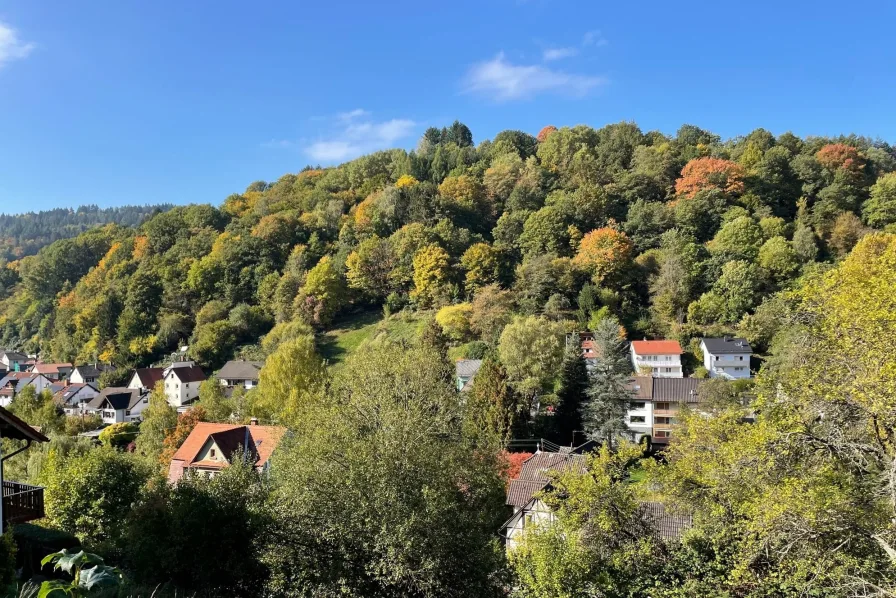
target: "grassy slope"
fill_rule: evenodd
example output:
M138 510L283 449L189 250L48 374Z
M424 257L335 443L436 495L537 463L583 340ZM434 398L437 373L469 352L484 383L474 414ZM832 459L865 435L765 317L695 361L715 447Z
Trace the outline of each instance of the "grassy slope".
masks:
M380 311L370 311L349 315L334 323L333 328L318 336L318 348L323 358L327 360L330 366L339 367L349 355L369 341L382 335L391 338L402 338L410 340L419 334L427 316L408 312L400 312L385 319Z

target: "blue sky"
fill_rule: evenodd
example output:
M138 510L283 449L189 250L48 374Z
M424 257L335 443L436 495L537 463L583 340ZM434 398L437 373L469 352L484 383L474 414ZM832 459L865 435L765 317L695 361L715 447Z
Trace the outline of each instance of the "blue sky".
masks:
M88 204L219 202L257 179L272 180L309 164L332 164L382 147L413 147L425 128L459 119L471 127L477 142L509 127L535 133L544 125L604 124L633 119L645 130L675 131L682 122L697 124L727 138L762 126L777 134L789 130L801 135L855 132L896 142L896 46L891 42L896 2L874 0L856 5L824 1L680 2L619 2L548 0L330 2L195 0L135 2L116 0L5 0L0 3L0 213Z

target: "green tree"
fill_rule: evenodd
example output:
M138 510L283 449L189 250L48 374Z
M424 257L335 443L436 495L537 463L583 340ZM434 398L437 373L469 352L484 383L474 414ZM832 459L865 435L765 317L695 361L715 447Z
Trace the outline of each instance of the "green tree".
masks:
M100 447L83 454L71 454L64 456L52 449L41 471L41 483L46 486L45 505L47 518L53 526L76 535L84 541L95 542L117 539L121 531L121 523L127 516L140 495L141 490L149 475L149 467L134 458L132 454L115 450L110 447Z
M328 324L345 303L345 280L329 256L324 256L307 274L304 285L299 295L296 299L296 311L302 315L306 322L320 326Z
M395 256L388 240L373 236L365 240L353 251L346 257L346 278L350 287L361 291L371 298L382 299L390 292L391 287L390 283L395 262Z
M576 440L576 434L584 431L582 419L582 413L583 407L587 400L587 392L589 385L589 378L578 335L574 335L568 340L563 360L559 380L559 387L557 393L558 403L553 420L554 424L555 440L558 444L573 446Z
M486 356L473 381L473 385L468 395L464 409L464 428L466 435L475 440L477 445L489 447L493 449L503 449L510 439L514 423L520 415L519 411L520 405L514 392L509 385L505 369L493 356Z
M303 417L326 385L326 372L322 361L316 352L313 335L304 335L284 342L268 357L260 373L259 384L252 395L251 402L252 415L261 418L282 423L289 423Z
M219 379L216 375L212 375L206 380L201 383L199 389L199 401L197 405L203 408L209 421L218 422L229 421L234 412L234 406L232 401L225 395L224 388Z
M402 595L473 596L497 596L501 594L501 550L494 533L504 517L502 462L497 450L475 449L462 433L460 396L450 385L446 364L433 360L429 350L383 342L350 357L333 386L331 395L298 424L294 438L287 438L274 455L272 505L275 524L265 562L272 574L266 591L273 595L333 595L344 593L374 597Z
M896 173L892 172L880 177L870 189L870 197L863 206L862 211L866 223L870 226L878 228L883 228L896 222Z
M628 382L631 376L631 366L624 334L618 321L613 317L608 317L601 320L593 332L596 358L591 374L588 398L583 414L584 428L593 439L603 441L612 447L618 437L630 435L625 420L632 394L628 387Z
M798 256L790 243L785 238L778 236L770 239L763 244L759 251L758 260L760 266L771 274L778 281L786 280L799 270L800 265Z
M500 337L498 348L500 360L506 369L511 385L522 395L534 402L538 395L550 387L562 361L564 344L564 331L561 324L536 316L518 317L505 327Z
M755 260L763 240L762 230L756 222L748 216L742 216L725 223L708 245L711 252L717 255L721 255L730 260L738 259Z
M164 447L164 438L177 426L177 411L169 405L164 390L163 382L159 382L150 394L148 404L142 413L142 421L139 434L136 441L136 452L145 457L147 461L155 466L158 462Z

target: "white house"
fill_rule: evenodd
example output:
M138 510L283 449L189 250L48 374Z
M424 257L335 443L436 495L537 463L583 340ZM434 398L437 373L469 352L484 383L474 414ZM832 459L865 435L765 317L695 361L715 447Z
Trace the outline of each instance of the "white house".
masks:
M81 383L93 384L98 382L100 375L105 371L114 369L113 367L98 363L81 365L74 367L69 375L68 379L70 383L83 384Z
M263 366L263 362L257 361L232 360L227 362L217 373L221 385L231 389L240 386L248 390L257 386L259 381L260 371Z
M752 354L751 345L743 338L722 337L724 338L703 338L700 345L704 355L704 366L709 373L710 377L719 377L727 379L743 379L751 377L750 364L750 358Z
M23 389L28 386L34 387L36 393L40 393L51 386L53 381L41 374L35 374L28 372L13 371L6 374L0 381L0 406L8 406L16 395Z
M148 404L148 394L136 389L132 389L121 387L107 387L87 403L85 411L99 414L105 424L110 424L137 421L141 419L141 413Z
M169 481L174 485L189 471L212 478L229 464L234 454L241 453L252 461L256 470L265 473L269 467L269 461L284 435L286 429L278 426L259 426L256 419L249 426L202 422L198 423L174 455L169 466Z
M636 376L628 383L632 391L632 396L626 418L626 423L638 442L645 435L649 435L653 445L666 446L673 435L678 423L678 415L682 405L695 406L699 401L699 387L702 380L695 378L657 378L650 376Z
M206 380L206 376L198 366L192 365L191 361L189 365L174 364L165 369L163 378L165 395L170 405L181 411L185 411L191 403L199 397L199 388L202 381Z
M2 363L5 369L10 372L16 371L20 371L22 367L27 359L27 356L21 353L13 351L4 351L0 351L0 363Z
M59 381L67 379L72 370L72 364L66 363L48 363L38 362L30 369L31 373L37 373L45 375L48 378L55 381Z
M648 375L655 377L678 378L683 377L681 358L682 350L678 341L672 340L644 340L642 341L631 341L630 346L631 360L636 373Z
M81 384L70 384L59 389L54 394L54 400L63 410L68 416L79 415L84 413L90 400L97 396L99 392L95 386L90 384L83 383Z

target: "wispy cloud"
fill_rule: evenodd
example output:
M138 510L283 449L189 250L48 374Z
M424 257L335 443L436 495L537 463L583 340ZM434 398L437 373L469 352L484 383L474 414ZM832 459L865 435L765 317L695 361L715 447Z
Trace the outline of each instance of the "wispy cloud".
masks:
M8 62L27 57L36 46L32 43L25 43L19 39L17 31L7 24L0 22L0 69Z
M333 163L346 161L367 153L392 147L399 141L407 138L413 134L417 126L415 122L409 119L394 119L378 122L370 119L370 113L364 110L359 109L336 115L336 125L332 133L303 147L303 151L312 159L324 163Z
M569 73L549 68L543 65L517 65L510 63L501 52L494 59L476 64L468 72L465 83L465 91L486 96L497 102L529 98L548 92L577 97L581 97L597 87L608 83L606 78L595 76Z
M578 48L564 47L562 48L548 48L543 51L543 60L547 62L571 57L578 54Z
M586 33L583 37L581 45L584 47L594 46L599 47L608 45L608 41L602 34L600 30L593 30Z

